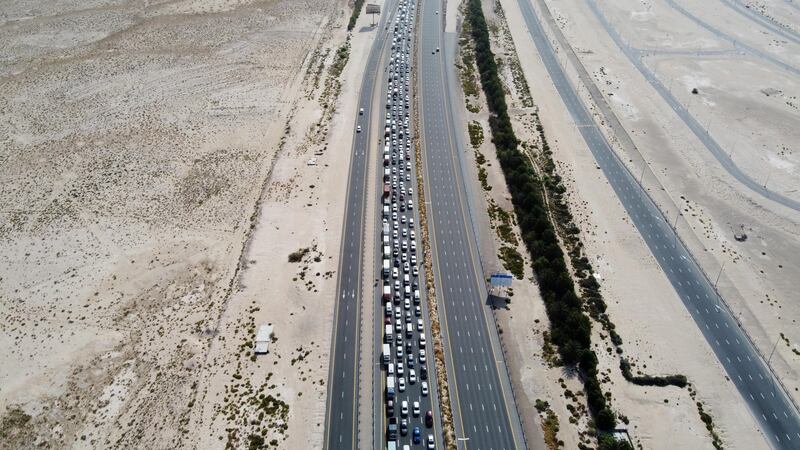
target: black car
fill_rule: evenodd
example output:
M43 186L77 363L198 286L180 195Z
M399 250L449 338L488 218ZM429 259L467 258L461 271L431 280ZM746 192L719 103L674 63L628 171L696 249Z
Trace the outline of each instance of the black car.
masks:
M421 365L420 368L420 378L423 380L427 380L428 376L428 373L426 365Z
M393 400L389 400L387 401L386 412L387 416L392 417L390 416L394 416L394 402Z
M425 419L425 426L429 428L433 426L433 421L432 410L431 412L430 410L426 412Z

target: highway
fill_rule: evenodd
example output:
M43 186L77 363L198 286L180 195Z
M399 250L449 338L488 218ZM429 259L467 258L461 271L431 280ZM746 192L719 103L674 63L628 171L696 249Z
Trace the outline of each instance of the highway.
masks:
M418 41L417 67L423 168L432 251L435 282L455 427L458 449L502 449L525 448L520 421L515 409L502 353L493 345L497 331L486 310L487 294L477 255L477 248L474 234L468 226L468 206L465 199L465 188L457 160L459 156L451 110L445 64L453 61L445 56L442 1L422 1Z
M767 443L774 448L800 449L800 415L763 360L724 303L720 302L712 285L661 212L614 152L594 122L590 113L565 75L542 28L530 0L517 0L530 35L557 90L587 145L634 224L730 378L746 402L762 430Z
M358 412L360 340L360 313L362 294L363 253L369 148L370 139L375 139L370 120L373 94L376 79L381 75L377 70L385 41L385 33L381 32L385 26L387 14L383 14L377 29L377 35L370 52L361 85L359 105L364 108L364 114L358 117L358 122L363 128L362 132L354 134L343 225L337 283L332 342L331 347L327 395L324 445L326 449L355 449L358 445ZM385 6L389 11L393 2L389 1Z
M423 352L430 352L430 347L423 349L422 341L430 342L430 317L427 306L422 253L418 248L416 238L420 235L418 208L414 208L416 179L416 162L412 146L414 108L410 100L413 95L411 76L414 44L413 38L417 12L416 1L400 0L396 17L389 24L386 41L392 44L388 57L382 60L380 81L386 90L385 100L381 100L378 115L390 130L380 143L384 150L384 165L376 164L375 178L376 194L372 200L376 207L374 244L375 264L373 269L376 287L373 298L375 320L373 326L373 375L372 398L374 415L373 430L373 448L387 449L390 442L399 449L405 445L414 446L414 428L419 428L421 441L426 444L429 435L437 450L442 448L435 368L431 358L422 359ZM389 419L397 419L399 431L389 433ZM390 299L384 298L383 285L391 291ZM384 362L383 346L388 345L390 353ZM426 424L425 417L430 410L433 419L430 425ZM411 408L410 413L402 413L403 401ZM389 378L395 386L393 394L387 389ZM419 415L413 412L414 403L419 404ZM392 268L384 272L384 262ZM412 330L404 330L410 323Z

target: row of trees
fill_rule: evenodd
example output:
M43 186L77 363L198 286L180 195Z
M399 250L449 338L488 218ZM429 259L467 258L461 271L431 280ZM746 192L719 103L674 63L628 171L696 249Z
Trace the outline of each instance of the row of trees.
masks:
M530 162L518 148L519 143L512 128L504 93L491 47L487 25L481 7L481 0L469 0L467 13L475 48L476 61L490 114L489 123L498 158L508 186L524 242L533 259L533 270L537 278L551 326L551 340L557 347L563 364L577 367L582 375L588 405L598 430L612 430L617 421L598 382L597 356L591 349L591 322L582 309L583 303L577 294L552 222L542 195L542 186Z
M351 14L348 25L347 30L351 31L355 28L356 23L364 4L364 0L354 0L354 8Z

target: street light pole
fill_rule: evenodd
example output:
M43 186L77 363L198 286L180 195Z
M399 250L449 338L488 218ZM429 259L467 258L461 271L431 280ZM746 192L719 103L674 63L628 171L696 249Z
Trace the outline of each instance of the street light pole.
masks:
M720 278L724 268L726 261L724 261L721 266L718 274L716 278L714 284L714 288L716 292L717 289L717 284Z

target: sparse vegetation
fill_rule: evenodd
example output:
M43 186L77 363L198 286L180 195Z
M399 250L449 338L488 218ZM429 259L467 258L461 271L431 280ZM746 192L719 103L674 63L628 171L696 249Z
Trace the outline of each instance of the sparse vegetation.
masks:
M303 257L310 251L310 248L306 247L307 248L302 248L292 253L288 256L288 262L292 263L296 263L302 261Z
M620 358L620 368L626 380L634 384L642 386L666 386L670 385L682 388L686 387L688 383L686 376L678 374L678 375L659 376L641 375L633 375L631 371L631 364L624 358Z

